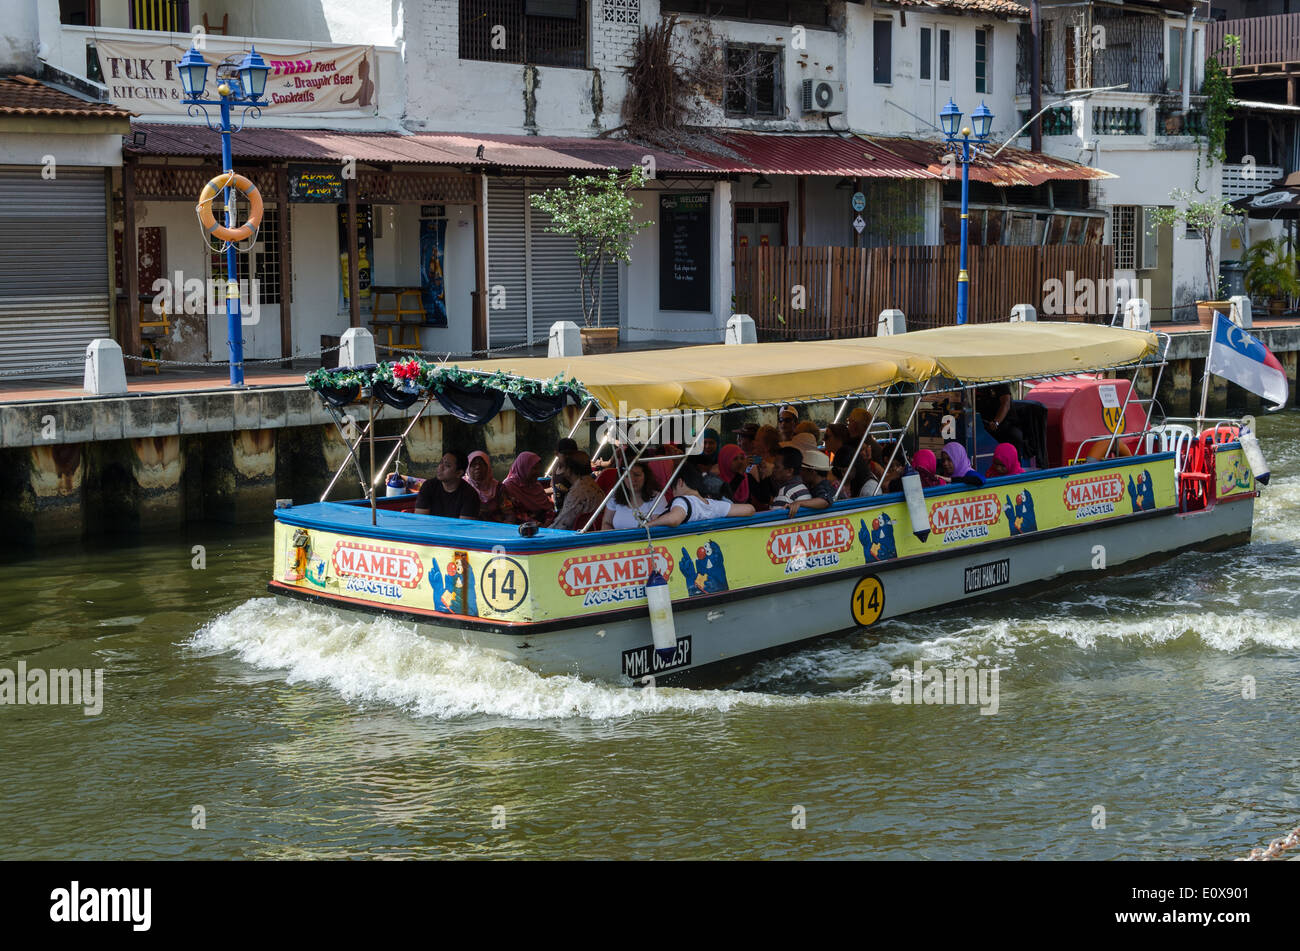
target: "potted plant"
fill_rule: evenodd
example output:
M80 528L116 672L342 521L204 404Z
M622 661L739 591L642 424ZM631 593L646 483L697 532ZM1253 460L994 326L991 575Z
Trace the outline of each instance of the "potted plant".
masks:
M605 176L570 176L567 186L553 188L532 196L532 206L548 214L551 220L544 230L573 237L579 270L579 286L583 323L581 331L584 353L613 351L618 343L617 317L613 327L603 326L602 300L604 266L607 261L630 263L631 242L637 232L652 222L634 222L634 212L641 204L631 199L628 191L645 186L646 180L641 166L634 166L625 176L611 166Z
M1284 312L1287 298L1300 296L1300 281L1296 274L1296 253L1289 236L1282 235L1259 241L1249 248L1243 258L1245 269L1244 279L1247 291L1252 297L1267 301L1270 316L1279 316Z
M1152 228L1167 225L1183 224L1197 235L1203 246L1208 297L1216 295L1219 287L1217 260L1218 232L1224 225L1238 222L1243 215L1220 197L1212 196L1203 201L1194 200L1188 191L1176 188L1169 196L1176 206L1155 208L1149 218ZM1230 304L1227 300L1207 299L1197 301L1198 318L1202 326L1208 328L1212 326L1216 312L1228 313Z

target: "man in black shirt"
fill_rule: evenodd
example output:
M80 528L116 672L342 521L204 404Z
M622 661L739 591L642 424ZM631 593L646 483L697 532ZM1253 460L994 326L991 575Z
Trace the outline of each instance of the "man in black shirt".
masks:
M454 451L447 451L436 470L434 479L427 480L421 485L415 504L415 513L453 518L476 519L479 513L479 496L472 486L463 479L467 463L465 454Z
M982 419L984 427L996 440L1013 444L1022 459L1035 459L1040 467L1048 466L1046 450L1045 425L1046 411L1042 404L1032 401L1013 401L1010 385L1004 383L978 387L975 396L975 406Z

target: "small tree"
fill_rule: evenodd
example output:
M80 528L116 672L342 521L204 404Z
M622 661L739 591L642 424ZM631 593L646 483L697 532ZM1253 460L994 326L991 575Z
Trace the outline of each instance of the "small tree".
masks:
M1216 248L1218 230L1223 226L1239 222L1243 215L1220 197L1213 196L1204 201L1197 201L1184 189L1175 189L1170 195L1171 200L1183 207L1153 209L1150 218L1153 227L1170 226L1181 223L1198 233L1203 244L1207 282L1207 299L1217 299L1220 286L1218 276Z
M550 215L551 222L544 230L573 237L580 274L580 290L583 318L585 327L601 327L604 265L608 259L630 263L631 242L636 233L652 222L634 222L634 211L642 206L627 194L632 189L643 187L647 183L641 166L634 166L628 174L622 175L612 166L605 176L570 176L567 186L553 188L532 196L532 206Z

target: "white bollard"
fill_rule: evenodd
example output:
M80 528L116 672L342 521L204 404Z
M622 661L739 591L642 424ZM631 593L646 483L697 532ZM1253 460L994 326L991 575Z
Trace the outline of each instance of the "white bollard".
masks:
M341 335L338 367L354 367L377 363L375 344L373 334L367 328L349 328Z
M1251 302L1248 296L1239 295L1229 298L1230 306L1229 319L1244 329L1250 329L1253 325Z
M1126 301L1123 311L1123 325L1124 329L1149 332L1151 326L1150 305L1147 300L1140 298L1135 298Z
M84 389L87 394L101 396L126 394L128 391L121 347L112 340L100 338L91 341L85 352Z
M881 311L878 317L877 330L877 336L894 335L906 333L906 321L904 313L897 309L887 309Z
M552 324L549 331L548 348L548 357L555 357L578 356L582 355L582 343L580 330L576 323L569 321L557 321Z
M728 320L726 326L725 343L738 345L757 343L756 327L752 318L745 314L733 314Z
M1037 322L1037 312L1034 306L1027 304L1018 304L1013 307L1010 317L1010 322Z

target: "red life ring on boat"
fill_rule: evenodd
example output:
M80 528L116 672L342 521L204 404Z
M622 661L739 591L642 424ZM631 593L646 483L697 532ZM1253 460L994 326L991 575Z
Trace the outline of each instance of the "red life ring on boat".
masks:
M213 178L202 189L196 209L200 224L206 234L214 236L224 242L233 243L246 240L255 236L263 214L263 202L258 189L249 179L228 170ZM233 229L217 224L211 209L212 204L218 193L229 187L233 187L248 200L250 207L249 217L243 226Z

